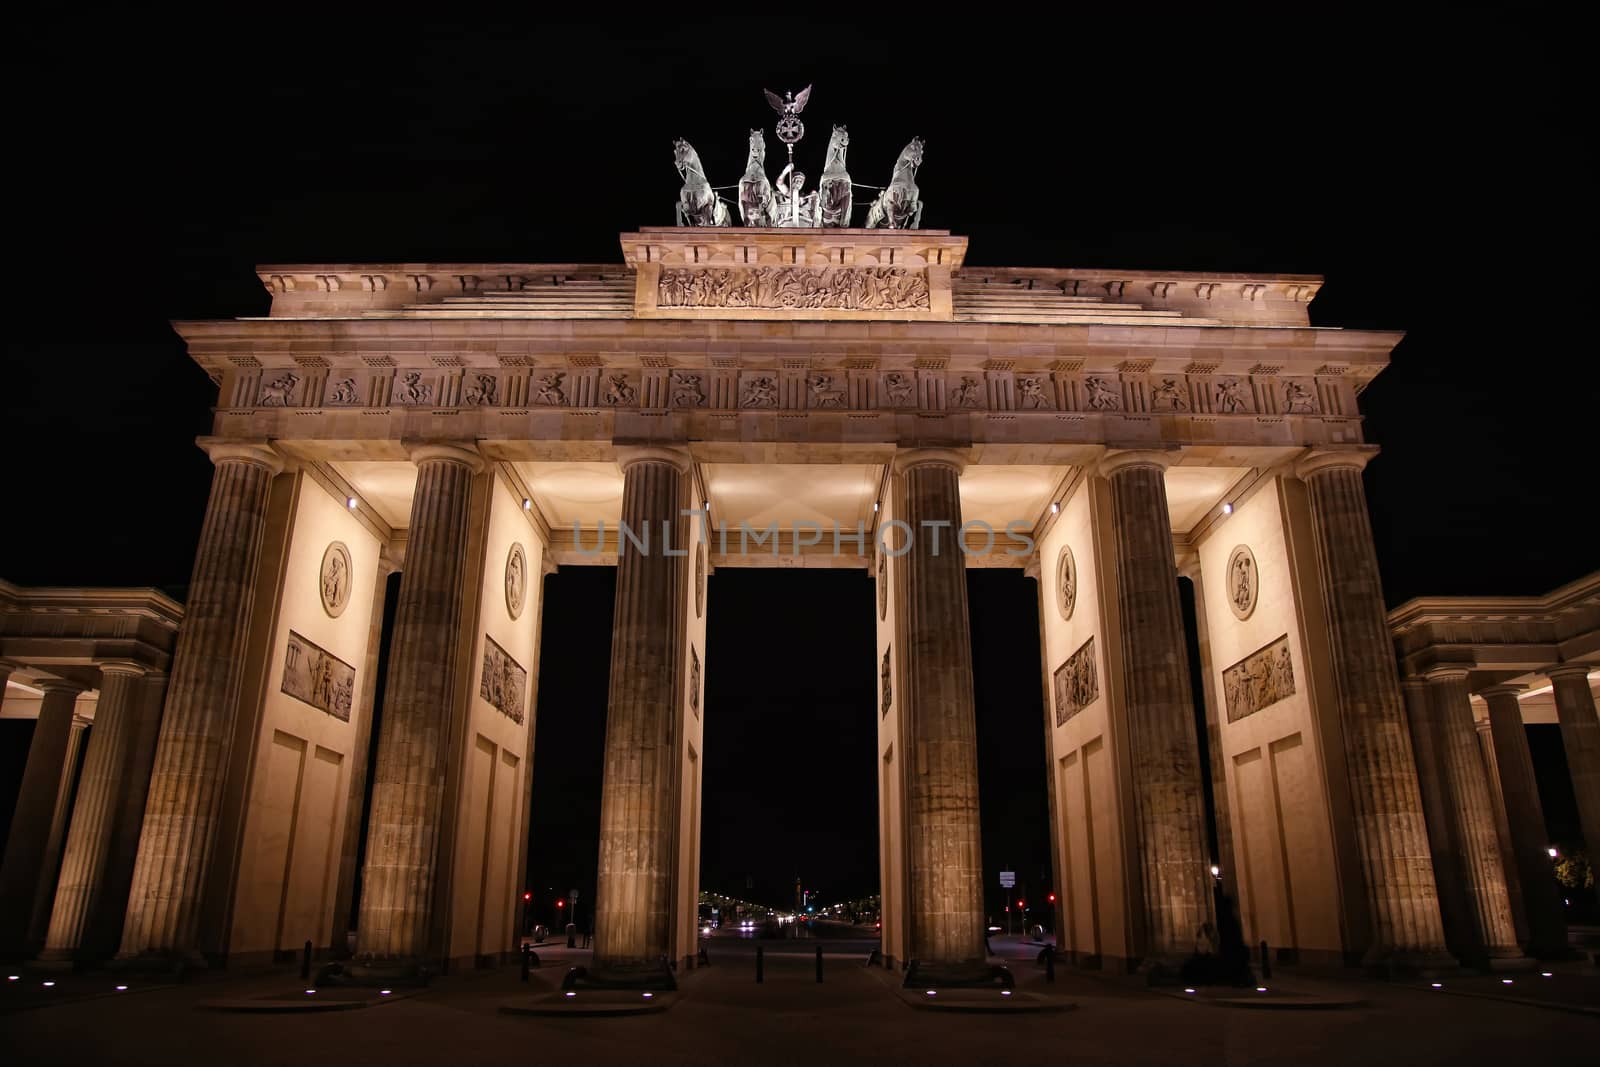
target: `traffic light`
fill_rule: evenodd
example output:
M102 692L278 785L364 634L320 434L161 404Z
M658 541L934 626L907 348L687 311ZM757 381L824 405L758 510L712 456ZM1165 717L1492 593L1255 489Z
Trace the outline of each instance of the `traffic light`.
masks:
M527 890L522 893L522 899L524 903L531 902L533 894Z
M564 908L565 900L558 898L556 902L556 905L558 909Z
M1053 905L1056 901L1056 894L1052 892L1048 894L1047 901Z
M1025 901L1019 900L1017 905L1020 910L1025 907Z

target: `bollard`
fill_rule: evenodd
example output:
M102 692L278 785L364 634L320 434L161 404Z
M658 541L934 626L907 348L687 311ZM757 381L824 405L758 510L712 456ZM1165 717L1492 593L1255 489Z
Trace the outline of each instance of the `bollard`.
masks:
M758 945L756 952L756 982L759 984L763 982L764 960L764 947Z
M816 982L820 985L823 981L823 952L821 944L816 947Z
M1260 960L1260 965L1263 981L1272 977L1268 943L1264 939L1259 944Z
M521 947L520 980L525 983L529 981L530 968L531 946L525 942Z
M313 951L313 946L312 941L308 940L304 942L300 977L304 980L309 980L311 973L311 966Z
M1046 974L1046 981L1052 984L1055 980L1055 950L1054 946L1047 946L1045 950Z

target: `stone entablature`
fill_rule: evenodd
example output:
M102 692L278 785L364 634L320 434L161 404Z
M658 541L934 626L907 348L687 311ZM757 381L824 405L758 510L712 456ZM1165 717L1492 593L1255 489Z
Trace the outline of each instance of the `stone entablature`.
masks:
M780 318L878 318L904 321L1107 322L1181 321L1197 325L1307 326L1307 307L1323 283L1318 276L1111 270L965 267L966 239L944 231L695 229L647 228L622 236L623 264L446 263L266 265L256 273L272 297L272 318L410 317L607 318L657 317ZM796 302L749 303L746 297L687 307L661 301L661 270L712 268L756 276L784 267L857 272L870 270L903 272L926 284L929 301L925 309L918 297L886 307L855 299L825 308L797 306Z
M1505 680L1558 663L1588 662L1600 667L1600 575L1599 571L1538 597L1436 597L1411 599L1389 613L1388 619L1404 675L1421 675L1432 667L1461 666L1475 671L1475 684Z
M73 679L90 688L98 687L99 665L108 661L136 663L151 673L167 671L185 609L174 600L155 589L42 587L25 589L0 580L0 659L27 665L35 674Z

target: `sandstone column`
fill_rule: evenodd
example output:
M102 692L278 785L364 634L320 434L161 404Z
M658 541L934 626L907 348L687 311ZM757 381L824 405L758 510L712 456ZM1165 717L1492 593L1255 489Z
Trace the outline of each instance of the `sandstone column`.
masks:
M130 753L137 682L146 669L131 660L100 663L102 681L96 711L49 920L42 960L70 960L76 958L92 917L104 906L105 871L111 854L116 815Z
M61 867L63 849L74 802L74 786L85 734L89 732L90 721L74 715L46 845L41 862L39 882L34 897L34 907L26 938L26 947L29 954L38 952L44 943Z
M376 759L357 933L357 956L409 970L429 962L429 923L435 882L451 711L455 697L457 653L463 632L462 604L468 547L468 522L474 476L483 468L477 453L446 444L413 447L410 454L417 468L405 561L398 598Z
M1427 679L1438 717L1441 762L1450 798L1449 812L1459 853L1457 871L1468 902L1474 962L1514 959L1523 956L1516 940L1483 759L1479 750L1469 696L1466 667L1438 667L1428 670Z
M1564 664L1548 668L1545 672L1551 679L1561 734L1579 812L1580 826L1588 852L1593 857L1600 857L1600 719L1587 677L1590 666L1582 664Z
M1516 938L1519 945L1530 945L1530 938L1520 881L1514 859L1515 853L1507 820L1490 720L1486 717L1474 719L1479 752L1484 764L1491 808L1494 816L1496 836Z
M1194 952L1197 934L1213 914L1199 753L1164 476L1170 458L1166 453L1136 450L1110 453L1100 468L1111 489L1125 695L1143 906L1145 967L1174 967Z
M939 449L901 451L895 459L898 496L897 516L910 527L908 550L898 560L900 609L896 638L900 645L902 707L913 764L908 768L907 813L911 861L909 957L934 968L982 968L986 966L975 720L965 562L958 535L962 524L958 482L966 460L960 453Z
M621 447L617 452L625 478L621 522L639 538L649 537L643 549L620 536L606 731L595 923L594 957L597 968L612 971L651 967L671 953L672 883L676 855L678 724L681 706L685 597L689 595L689 567L683 555L669 555L663 532L670 530L670 550L680 554L689 543L687 522L681 513L688 506L690 458L684 450L649 447Z
M27 939L46 862L52 825L65 777L71 774L69 759L74 728L74 706L83 686L63 680L47 679L31 683L43 691L43 699L25 765L0 872L0 955L30 955Z
M271 482L283 463L266 445L212 442L207 450L216 467L174 658L118 957L156 956L196 959L200 895L215 836L218 810L244 666L244 653Z
M1484 691L1500 788L1515 867L1518 872L1532 952L1542 958L1562 958L1569 954L1567 927L1547 850L1548 834L1518 696L1521 686L1494 686Z
M1461 865L1460 847L1456 840L1457 832L1443 756L1442 732L1432 689L1424 677L1407 677L1402 682L1411 745L1425 820L1432 869L1437 888L1441 921L1446 947L1459 957L1471 957L1476 938L1476 922L1463 879L1456 874Z
M1361 473L1368 456L1363 452L1330 451L1312 454L1298 464L1297 474L1307 486L1322 584L1356 828L1372 923L1372 942L1365 957L1369 966L1447 965L1438 900L1416 772L1402 706Z

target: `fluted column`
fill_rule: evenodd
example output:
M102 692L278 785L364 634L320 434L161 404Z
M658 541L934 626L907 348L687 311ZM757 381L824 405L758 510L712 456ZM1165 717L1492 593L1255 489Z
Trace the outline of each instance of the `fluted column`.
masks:
M1494 686L1482 692L1487 704L1494 756L1512 855L1518 874L1532 953L1543 958L1562 958L1569 953L1567 927L1547 848L1548 833L1518 697L1521 686Z
M1144 936L1142 956L1148 967L1178 963L1193 952L1197 933L1212 917L1212 898L1206 842L1202 775L1164 476L1170 457L1155 451L1129 451L1110 454L1100 468L1111 489L1125 699L1143 902Z
M1410 740L1407 731L1361 474L1367 457L1361 452L1329 451L1302 459L1296 471L1308 488L1356 828L1371 918L1372 942L1365 957L1368 965L1447 965L1439 904Z
M1484 765L1496 835L1517 944L1526 946L1530 944L1530 934L1526 918L1527 910L1524 903L1519 876L1515 865L1513 845L1507 820L1490 720L1486 717L1474 719L1479 753Z
M31 741L0 869L0 954L13 956L31 954L28 936L48 852L53 820L65 776L70 774L69 760L74 724L74 705L84 686L55 678L31 683L43 691L40 714Z
M430 961L429 931L437 863L451 714L456 688L458 650L464 626L462 605L468 548L468 526L473 478L483 467L477 453L445 444L414 447L410 454L417 468L405 560L397 603L375 766L358 924L357 954L364 959L412 967Z
M1460 667L1437 667L1426 674L1438 716L1441 762L1446 777L1459 860L1456 870L1468 902L1473 961L1515 959L1522 955L1516 939L1483 760L1478 745L1467 685L1467 669Z
M1561 734L1579 814L1580 826L1590 856L1600 856L1600 719L1588 680L1588 672L1593 666L1582 664L1565 664L1548 668L1546 672L1551 680Z
M130 660L101 663L101 687L66 843L41 958L47 960L76 959L92 917L105 905L104 892L117 810L135 726L132 704L138 681L146 672L144 667Z
M43 946L55 894L75 793L75 779L85 735L89 733L90 720L74 715L72 722L49 831L41 863L39 880L34 897L33 912L26 938L26 948L32 954Z
M975 721L965 562L958 535L962 524L958 482L966 460L958 452L918 448L896 455L897 515L910 529L907 551L897 559L900 584L897 635L903 692L900 703L914 760L907 778L907 809L911 870L908 898L911 918L909 956L924 965L982 967L986 961Z
M593 957L598 968L614 970L653 965L671 952L672 880L675 862L677 735L681 696L685 608L689 571L682 553L689 542L684 510L688 505L689 454L679 449L632 447L617 449L624 480L621 522L645 543L643 548L620 536L606 729Z
M196 959L201 888L212 851L229 744L236 715L271 481L282 469L281 460L265 445L213 443L208 449L215 471L172 668L118 957L155 956Z
M1432 688L1423 677L1407 677L1402 682L1410 740L1424 814L1432 869L1437 887L1441 923L1447 948L1459 957L1470 958L1475 940L1475 920L1470 918L1473 908L1467 897L1464 880L1457 875L1461 861L1443 756L1442 731Z

